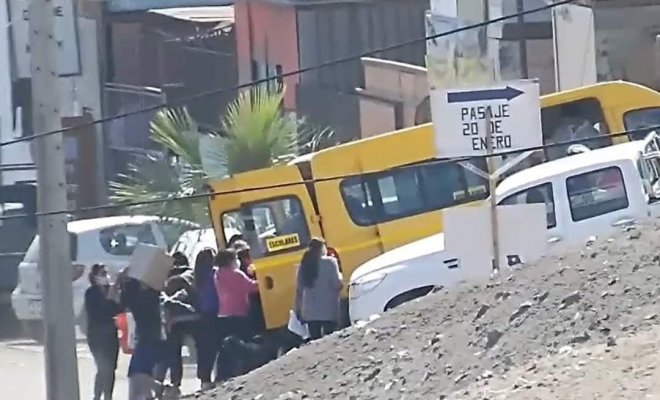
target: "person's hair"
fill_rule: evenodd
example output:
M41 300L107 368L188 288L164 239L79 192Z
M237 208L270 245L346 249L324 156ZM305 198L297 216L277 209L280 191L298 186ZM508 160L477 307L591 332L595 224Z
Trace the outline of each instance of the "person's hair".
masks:
M164 292L169 296L173 295L180 290L189 288L188 282L181 276L177 275L166 279Z
M222 249L224 250L219 250L216 256L214 261L216 266L221 268L228 267L232 261L237 259L237 255L235 250L231 249Z
M244 241L244 238L242 234L235 234L229 239L228 244L229 246L233 246L237 241Z
M172 254L174 268L175 267L189 266L189 261L187 257L181 252L178 251Z
M208 275L213 269L214 259L215 255L213 249L207 248L199 252L195 261L194 274L194 278L195 286L200 287L205 279L209 279Z
M88 275L88 278L91 285L94 286L96 285L95 277L98 275L101 270L105 268L104 264L97 263L92 266Z
M249 244L244 240L240 239L238 240L237 240L232 244L232 248L238 252L242 251L240 250L245 250L250 248Z
M323 254L322 252L325 245L325 240L318 238L312 238L307 249L304 254L301 261L300 268L301 280L304 287L312 287L318 277L320 260Z

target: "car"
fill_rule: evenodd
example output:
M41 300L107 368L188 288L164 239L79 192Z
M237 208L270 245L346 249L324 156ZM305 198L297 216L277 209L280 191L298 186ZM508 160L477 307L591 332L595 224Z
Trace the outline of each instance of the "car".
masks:
M545 204L546 213L547 255L559 255L574 247L580 246L593 236L607 237L634 223L655 218L660 215L660 137L652 132L646 139L585 152L535 166L516 173L505 179L495 190L499 205L532 204L538 203ZM445 248L444 234L436 234L385 253L359 266L352 274L349 285L349 313L352 322L365 320L413 299L426 295L436 287L451 287L464 280L469 267L441 268L451 262L460 266L460 260ZM481 269L488 278L489 269Z
M86 319L84 311L84 293L90 284L87 277L92 264L101 263L106 265L111 275L115 275L129 263L130 256L138 243L148 243L169 250L185 231L198 228L196 224L187 221L151 216L116 216L81 220L69 222L67 226L70 237L70 252L72 263L72 281L74 312L78 326L84 331ZM18 267L19 273L18 285L11 295L12 308L29 336L38 341L43 340L41 275L39 269L39 236L36 235Z
M217 251L217 244L215 234L212 228L206 229L197 229L184 232L171 249L171 253L179 252L185 255L189 262L191 267L194 267L197 255L203 250L209 248Z

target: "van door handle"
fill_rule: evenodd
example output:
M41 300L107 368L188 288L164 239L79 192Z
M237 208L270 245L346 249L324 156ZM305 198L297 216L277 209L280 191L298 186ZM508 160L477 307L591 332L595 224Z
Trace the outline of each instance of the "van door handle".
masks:
M555 236L553 237L552 237L548 239L548 243L556 243L562 240L561 237Z
M626 225L633 224L636 222L635 219L629 218L623 218L613 223L612 226L617 227Z

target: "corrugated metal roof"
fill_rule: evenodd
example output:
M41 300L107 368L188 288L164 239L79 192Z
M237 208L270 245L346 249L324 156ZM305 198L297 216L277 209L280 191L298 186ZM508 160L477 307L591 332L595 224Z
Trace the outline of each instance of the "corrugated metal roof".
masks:
M150 12L173 18L192 22L209 23L234 22L234 6L207 6L205 7L184 7L178 8L156 9L148 10Z

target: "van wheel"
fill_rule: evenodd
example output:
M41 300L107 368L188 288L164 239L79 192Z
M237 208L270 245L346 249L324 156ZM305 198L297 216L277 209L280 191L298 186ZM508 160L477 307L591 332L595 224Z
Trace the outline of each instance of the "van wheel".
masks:
M433 290L433 285L428 287L423 287L412 290L398 295L389 301L386 305L384 311L388 311L401 305L405 303L424 296L428 294Z
M45 334L43 324L41 320L29 320L25 321L22 321L22 325L24 334L38 343L43 344L45 340Z

